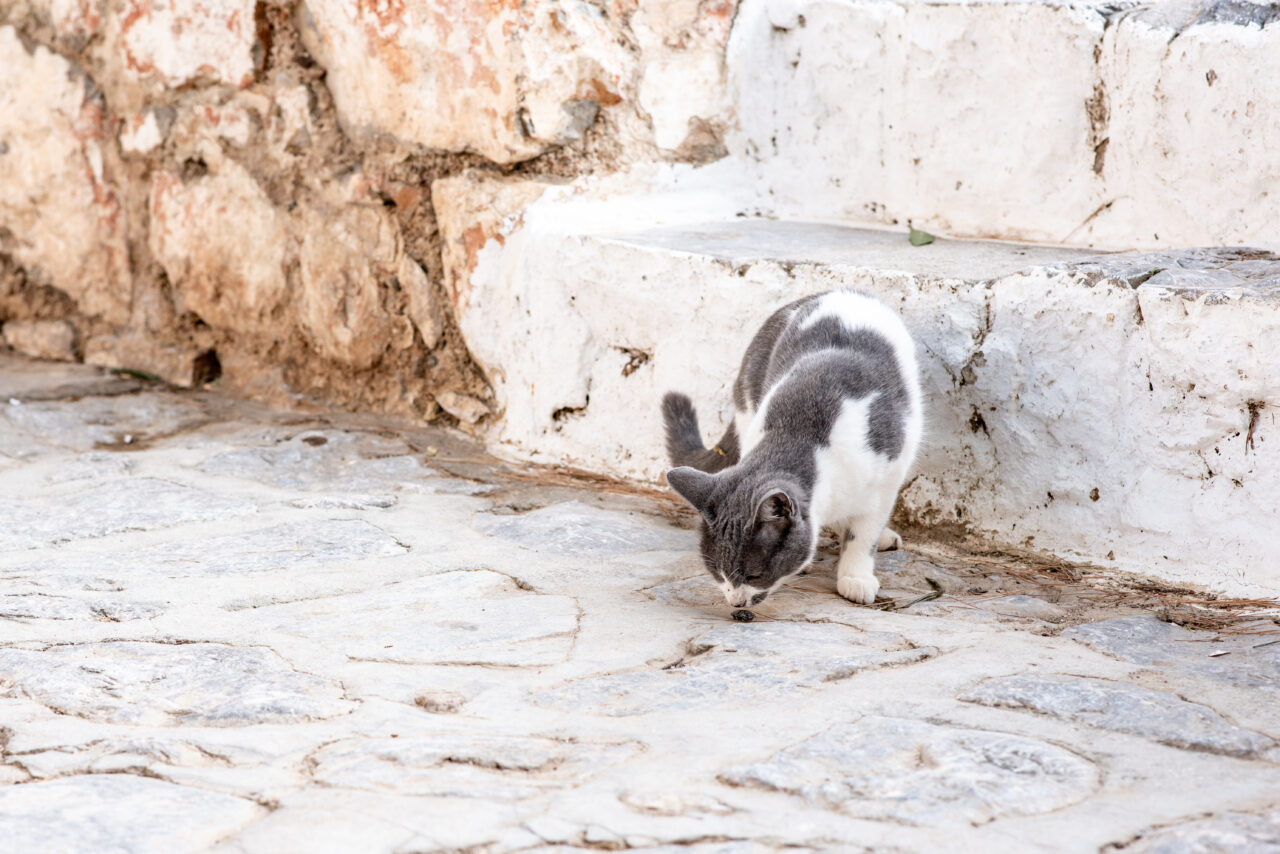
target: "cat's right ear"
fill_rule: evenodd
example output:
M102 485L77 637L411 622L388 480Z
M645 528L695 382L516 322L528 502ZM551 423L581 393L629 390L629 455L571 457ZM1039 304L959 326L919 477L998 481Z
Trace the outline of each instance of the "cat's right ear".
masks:
M715 484L715 477L692 467L683 466L673 469L667 472L666 476L668 484L692 506L705 516L708 502Z

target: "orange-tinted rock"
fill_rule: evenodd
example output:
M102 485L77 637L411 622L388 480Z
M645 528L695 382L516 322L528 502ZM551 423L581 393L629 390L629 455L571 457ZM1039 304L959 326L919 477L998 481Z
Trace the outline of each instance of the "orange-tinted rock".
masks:
M9 254L35 278L68 293L85 313L120 323L125 318L130 299L130 276L122 209L104 152L103 108L100 99L86 97L85 78L77 66L39 46L28 52L12 27L0 27L0 250Z
M407 3L402 0L306 0L304 37L310 50L328 70L327 81L347 131L373 137L383 136L433 149L476 152L497 163L513 163L539 155L551 147L578 138L594 121L599 109L618 103L630 56L619 45L600 10L583 2L442 0Z
M177 174L162 170L153 174L150 191L150 249L164 268L181 301L181 307L192 312L211 325L238 331L278 334L282 327L271 315L281 305L288 287L286 276L288 225L286 216L275 208L248 172L232 160L223 158L209 165L209 174L184 184Z

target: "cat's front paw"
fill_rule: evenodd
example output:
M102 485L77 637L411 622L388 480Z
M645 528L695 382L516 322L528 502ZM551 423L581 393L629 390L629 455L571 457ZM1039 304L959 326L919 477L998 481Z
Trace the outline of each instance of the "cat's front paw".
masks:
M897 550L902 548L903 542L901 536L891 529L886 527L881 533L877 541L877 550L881 552Z
M870 576L846 576L837 578L837 589L840 595L853 602L866 605L873 604L880 585L878 579L874 575Z

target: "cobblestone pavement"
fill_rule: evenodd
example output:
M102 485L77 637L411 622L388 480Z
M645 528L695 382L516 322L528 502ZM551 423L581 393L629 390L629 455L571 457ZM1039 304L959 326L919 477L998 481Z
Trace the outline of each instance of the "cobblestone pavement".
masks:
M650 498L533 480L444 431L398 430L352 416L271 413L205 393L180 395L79 368L1 361L0 385L0 837L9 851L304 852L550 851L583 848L749 852L772 850L979 851L1280 851L1280 645L1260 646L1257 635L1214 638L921 545L880 556L885 593L901 611L854 606L834 595L830 557L740 625L698 565L694 537ZM946 595L908 605L937 585Z

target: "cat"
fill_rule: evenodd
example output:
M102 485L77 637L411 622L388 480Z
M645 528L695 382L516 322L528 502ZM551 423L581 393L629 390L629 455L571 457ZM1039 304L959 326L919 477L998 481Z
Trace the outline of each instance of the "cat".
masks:
M880 585L875 575L875 551L899 547L902 539L887 526L898 493L919 448L923 431L923 413L914 341L898 316L880 301L855 291L837 290L801 298L777 310L765 322L747 348L734 388L735 416L720 441L710 449L704 448L691 398L671 391L662 402L668 452L674 468L667 473L667 483L701 514L700 545L703 561L733 608L756 606L812 561L823 526L834 528L842 539L836 584L840 595L858 604L873 604Z

